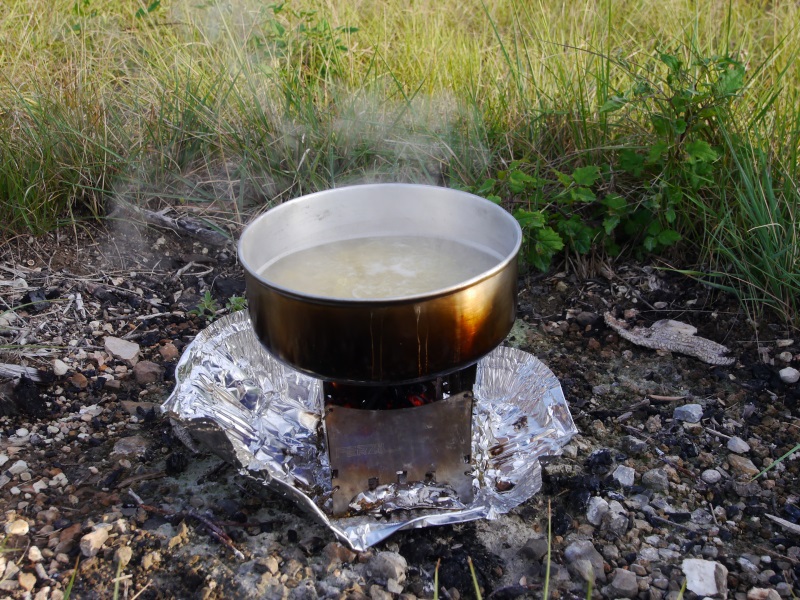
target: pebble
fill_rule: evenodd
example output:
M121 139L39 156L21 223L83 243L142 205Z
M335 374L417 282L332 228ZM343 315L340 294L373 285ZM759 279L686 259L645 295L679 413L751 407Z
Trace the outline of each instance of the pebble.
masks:
M40 549L36 546L31 546L28 551L27 556L30 561L35 563L43 560L43 556Z
M589 500L587 508L586 517L587 521L591 524L597 526L601 524L603 517L609 510L609 505L607 501L601 497L595 496Z
M8 468L8 472L12 475L17 475L28 470L28 466L26 462L22 460L19 460L14 463Z
M29 531L29 524L23 519L18 519L8 522L5 526L5 530L6 534L11 535L27 535Z
M635 469L624 465L619 465L612 474L612 478L624 487L630 487L634 485L635 475Z
M760 471L753 463L750 459L734 454L728 455L728 462L732 470L739 474L752 476L757 475Z
M72 375L69 380L76 388L83 389L87 388L88 384L88 379L81 373L77 372Z
M22 589L28 591L32 590L38 580L34 574L25 572L21 572L18 577L19 584Z
M367 564L366 569L369 575L375 579L385 581L389 579L393 579L399 583L403 583L406 578L406 572L408 567L406 559L398 553L386 551L378 553L371 558Z
M611 583L602 591L610 598L634 598L639 594L639 589L636 575L628 570L617 568L613 573Z
M789 363L792 361L793 357L792 353L787 351L784 351L779 353L776 357L778 359L785 363Z
M800 371L792 367L787 367L780 370L779 375L782 382L789 384L793 384L800 380Z
M131 365L135 365L138 361L140 349L139 344L111 336L104 337L104 348L107 353L116 358L127 362Z
M622 449L629 454L637 456L645 452L649 448L646 442L634 436L629 435L622 438L621 443Z
M661 468L657 468L645 472L642 477L642 482L645 487L658 491L669 491L669 479L667 473Z
M711 513L704 509L699 508L691 513L691 522L700 525L708 525L712 523L714 519Z
M80 549L83 555L88 558L94 557L102 548L109 536L109 532L110 528L106 527L102 527L83 536L80 541Z
M176 360L180 355L180 353L176 346L171 342L169 342L159 347L159 353L164 361L168 362Z
M56 377L60 377L64 375L68 372L69 368L65 362L60 359L55 359L53 362L53 373Z
M781 596L777 591L773 589L763 588L751 588L747 593L746 600L781 600Z
M579 540L570 544L564 551L564 557L569 569L585 581L589 582L587 564L591 569L592 575L591 580L597 579L603 582L607 581L604 569L604 562L602 557L590 540Z
M736 436L729 438L727 444L727 448L732 452L739 454L744 454L750 451L750 447L748 443L741 438Z
M725 597L727 594L727 581L728 571L726 567L718 562L699 559L686 559L682 561L681 567L686 578L686 589L700 596L712 596L719 595Z
M142 385L157 383L163 379L164 372L164 368L157 364L150 361L141 361L136 364L134 368L134 374L137 384Z
M540 561L548 553L548 543L546 538L530 538L520 550L520 554L525 557Z
M703 414L703 407L699 404L688 404L683 406L675 407L673 415L673 419L690 423L699 423Z
M722 474L716 469L708 469L703 471L701 475L701 479L705 482L712 485L718 483L722 478Z
M579 326L583 328L590 325L595 325L599 320L599 314L592 312L584 311L579 313L576 317L576 321Z
M132 455L137 456L143 455L147 449L149 444L147 440L141 436L136 435L123 438L117 441L113 449L112 454Z
M119 568L124 568L131 560L133 556L133 549L129 546L121 546L116 549L114 556L114 561L121 566Z

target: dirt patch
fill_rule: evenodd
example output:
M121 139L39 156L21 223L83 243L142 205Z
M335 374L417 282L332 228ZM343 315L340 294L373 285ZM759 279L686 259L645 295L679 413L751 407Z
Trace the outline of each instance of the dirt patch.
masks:
M0 588L11 597L57 598L69 583L77 558L81 559L72 597L109 598L118 584L121 597L158 598L203 598L432 597L436 561L444 598L473 594L467 556L487 597L539 597L544 584L549 504L552 530L550 590L553 595L585 597L588 580L602 597L676 597L684 578L683 559L699 557L728 570L724 580L731 595L769 587L781 594L800 593L800 538L798 534L798 460L786 460L754 482L751 477L798 444L800 422L799 387L780 378L781 369L798 366L800 346L782 326L767 321L754 327L731 299L670 272L633 264L612 265L595 279L566 274L528 275L520 281L520 316L508 342L535 354L559 376L581 435L544 467L544 490L501 519L400 533L367 553L351 553L294 506L247 481L211 455L190 453L155 409L171 391L179 353L211 319L226 313L229 298L243 294L244 284L233 246L210 246L129 222L111 231L92 227L6 241L0 256L0 309L1 363L27 368L29 378L3 380L0 389L0 494L6 530ZM734 366L714 366L686 356L640 348L622 339L602 321L607 310L632 325L645 327L665 318L696 326L699 335L729 347ZM137 345L135 358L108 344L110 337Z

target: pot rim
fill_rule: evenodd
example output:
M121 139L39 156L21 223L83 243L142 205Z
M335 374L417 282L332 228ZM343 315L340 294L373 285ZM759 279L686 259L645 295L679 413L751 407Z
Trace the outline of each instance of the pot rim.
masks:
M453 294L474 286L504 270L511 261L517 259L522 242L522 230L516 219L506 210L489 200L471 193L456 189L439 186L395 182L387 183L358 184L326 189L289 200L264 212L250 222L241 233L237 246L238 258L248 275L268 287L283 295L318 304L328 305L371 306L393 304L397 305L429 300ZM400 187L444 190L479 200L502 212L501 218L510 223L516 234L513 249L499 263L471 278L445 288L438 288L425 293L377 298L341 298L300 292L277 284L263 277L243 258L243 243L248 232L259 220L276 211L290 210L290 205L296 202L311 202L316 197L329 194L334 190L340 191L355 188L363 189L369 187L383 188L390 187ZM356 237L347 239L359 239Z

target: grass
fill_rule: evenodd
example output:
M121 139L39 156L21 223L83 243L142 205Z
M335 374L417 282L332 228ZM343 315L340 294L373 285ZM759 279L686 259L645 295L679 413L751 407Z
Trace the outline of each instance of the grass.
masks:
M154 207L172 203L220 213L242 224L254 210L318 189L362 181L404 180L478 189L495 180L501 201L511 210L541 211L545 219L530 240L543 269L562 244L568 255L667 252L678 244L685 263L713 283L736 292L754 313L767 307L798 326L798 286L798 255L789 248L797 234L800 70L795 59L800 46L800 7L795 3L698 3L683 0L576 3L508 0L431 3L293 0L278 6L250 0L166 1L128 5L107 0L9 0L0 18L0 224L4 233L47 230L59 224L102 215L115 200ZM598 180L562 189L555 176L596 166ZM504 177L515 171L551 182L514 191ZM661 147L664 152L652 163L642 162ZM658 225L640 236L643 221Z

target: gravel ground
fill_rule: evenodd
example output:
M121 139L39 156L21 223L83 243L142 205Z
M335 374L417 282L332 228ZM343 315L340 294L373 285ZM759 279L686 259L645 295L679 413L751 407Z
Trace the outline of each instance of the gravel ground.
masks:
M525 277L521 282L519 320L508 341L540 357L560 379L581 435L544 467L544 488L538 495L499 520L403 532L365 553L352 553L290 503L247 481L213 455L193 454L181 445L156 409L174 386L174 367L184 346L245 287L233 247L209 245L129 222L114 231L89 228L7 240L0 251L0 495L5 536L0 561L0 598L63 598L72 581L72 598L349 598L432 598L437 560L441 598L474 597L467 559L471 558L485 598L541 597L548 563L548 505L553 536L549 565L550 597L601 598L676 598L682 597L779 598L800 595L800 461L787 459L756 480L754 476L796 445L800 436L799 338L775 323L752 323L727 299L684 279L641 265L605 265L594 278L564 273ZM637 347L606 326L601 317L607 310L640 327L669 318L696 326L700 335L728 346L733 366L712 366L690 357ZM207 289L217 304L216 315L196 310Z

